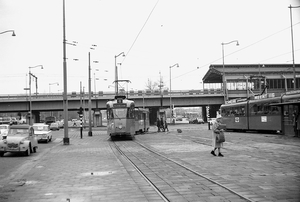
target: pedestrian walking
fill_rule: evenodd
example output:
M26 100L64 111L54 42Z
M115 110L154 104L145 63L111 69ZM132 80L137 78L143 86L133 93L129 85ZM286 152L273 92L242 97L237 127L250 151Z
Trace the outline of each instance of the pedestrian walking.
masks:
M297 115L297 132L296 137L300 137L300 109Z
M156 132L160 132L160 127L161 129L160 122L159 118L157 118L157 119L157 125L158 131Z
M169 132L167 121L165 119L164 124L165 131L166 130Z
M164 132L165 132L164 121L162 117L160 121L161 130Z
M220 118L219 116L213 124L212 129L212 144L213 150L211 152L212 155L216 156L215 152L218 148L218 156L223 157L223 154L221 152L221 148L223 147L223 143L221 143L217 142L217 137L220 133L224 133L224 130L223 129L219 129L219 127L221 123L221 116Z
M299 116L296 111L297 110L294 110L293 115L293 125L294 133L294 137L297 137L298 135L298 129L297 124L298 126L297 122L298 124L298 120L297 120Z

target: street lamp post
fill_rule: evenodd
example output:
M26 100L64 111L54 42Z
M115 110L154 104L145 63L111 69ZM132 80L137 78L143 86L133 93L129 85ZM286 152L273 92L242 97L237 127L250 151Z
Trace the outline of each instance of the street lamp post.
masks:
M222 74L223 85L224 101L225 104L226 102L226 101L228 98L227 91L227 87L225 75L224 58L224 45L226 45L230 44L234 42L236 42L237 47L239 44L238 40L236 40L226 43L221 43L222 47L222 53L223 69L223 76Z
M12 32L12 36L16 36L15 31L13 30L9 30L1 32L0 33L1 34L3 34L8 32Z
M90 57L90 51L88 54L89 65L88 66L88 75L89 79L88 80L89 96L89 100L88 104L89 110L89 129L88 136L92 136L92 127L91 122L92 118L91 111L92 104L91 99L91 72Z
M172 104L172 97L171 82L172 79L171 74L171 69L176 66L177 67L179 67L179 64L177 63L169 67L170 69L170 123L173 123L171 122L172 120L172 111L173 113Z
M68 128L68 107L67 88L67 74L66 49L66 42L67 44L66 37L66 33L65 26L66 28L65 17L65 0L63 0L63 84L64 86L63 91L64 89L63 96L63 101L64 119L64 133L63 144L65 145L69 145Z
M117 57L119 57L121 54L124 58L125 56L124 52L121 52L121 53L115 56L115 95L118 95L118 76L117 61L116 63Z
M97 97L96 93L97 95L96 86L96 81L100 79L98 78L96 78L96 74L94 71L94 92ZM95 69L95 71L99 71L99 69Z
M29 125L32 125L32 106L31 91L31 76L37 79L37 77L31 73L31 69L39 67L41 67L42 70L43 68L43 66L41 65L36 65L38 66L29 67Z
M57 82L53 83L49 83L49 95L51 92L51 85L55 85L55 83L58 87L59 85L59 83Z
M292 55L293 65L293 69L294 85L293 83L294 87L294 90L296 90L296 76L295 65L294 54L294 50L293 35L293 31L292 16L292 8L300 8L300 6L291 6L291 4L288 8L290 9L290 15L291 29L291 33L292 49Z

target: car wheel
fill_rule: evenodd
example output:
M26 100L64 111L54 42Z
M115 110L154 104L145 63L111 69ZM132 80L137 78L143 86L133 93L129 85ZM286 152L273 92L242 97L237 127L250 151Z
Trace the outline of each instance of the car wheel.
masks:
M4 152L0 152L0 157L3 157L4 156Z

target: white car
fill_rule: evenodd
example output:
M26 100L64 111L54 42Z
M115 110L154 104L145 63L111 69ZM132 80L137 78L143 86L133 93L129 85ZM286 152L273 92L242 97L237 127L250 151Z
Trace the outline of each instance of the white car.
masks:
M50 130L59 130L59 126L58 123L54 123L56 122L50 124Z
M34 125L33 123L34 132L37 137L38 142L39 142L43 141L48 143L48 142L52 141L52 131L50 129L49 125L42 123L35 123Z
M208 122L211 124L209 125L213 125L216 120L216 118L212 118L208 119Z
M0 124L0 140L1 140L3 136L7 136L7 134L9 130L10 125L6 124L2 124L1 126Z
M35 153L38 147L38 144L36 136L34 133L34 130L32 126L28 125L15 125L11 126L5 139L0 140L0 156L2 157L6 152L19 153L23 153L27 156L28 156L33 152Z

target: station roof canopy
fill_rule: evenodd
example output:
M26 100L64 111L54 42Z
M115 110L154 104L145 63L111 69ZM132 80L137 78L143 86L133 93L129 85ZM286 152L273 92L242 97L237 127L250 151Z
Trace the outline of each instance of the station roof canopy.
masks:
M270 75L279 74L277 75L289 74L289 75L293 74L293 65L291 64L230 64L224 65L224 69L222 64L213 64L209 66L209 70L208 71L203 78L203 83L222 83L222 79L223 71L225 72L225 77L230 75L231 77L244 75L245 76L258 76L259 74L267 76ZM297 75L300 75L300 64L295 64L295 71Z

